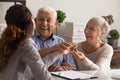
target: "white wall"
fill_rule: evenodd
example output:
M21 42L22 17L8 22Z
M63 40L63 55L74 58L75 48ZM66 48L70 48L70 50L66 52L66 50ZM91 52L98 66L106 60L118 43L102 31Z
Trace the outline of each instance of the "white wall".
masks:
M27 1L27 5L30 9L32 12L34 17L35 17L37 12L40 7L45 6L50 6L56 9L56 10L60 9L66 12L67 16L66 21L70 21L82 23L86 23L88 19L94 16L98 16L107 15L111 14L114 15L115 19L115 23L110 27L113 28L117 28L119 31L120 33L120 8L119 10L120 6L120 0L25 0ZM0 22L4 22L4 16L6 9L13 3L6 3L2 2L1 4L0 2ZM119 44L120 46L120 41Z
M5 22L4 17L6 13L6 10L12 5L14 4L10 2L11 3L0 2L0 23L4 23Z
M35 14L36 16L37 9L42 6L50 6L56 9L61 9L65 11L67 15L67 17L66 21L78 21L76 22L80 21L80 22L82 21L83 22L87 20L89 20L87 19L93 16L98 16L112 14L116 16L114 17L118 16L119 12L120 14L119 6L120 8L119 2L120 4L120 0L51 0L53 1L49 0L27 0L27 5L32 11L34 16Z

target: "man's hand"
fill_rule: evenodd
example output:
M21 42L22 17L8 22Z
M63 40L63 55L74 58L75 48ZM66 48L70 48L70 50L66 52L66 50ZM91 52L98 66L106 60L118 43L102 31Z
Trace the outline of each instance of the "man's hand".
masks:
M73 70L72 67L72 65L71 64L67 62L63 62L61 65L64 70L64 71L69 70Z
M62 71L73 70L72 67L72 65L71 64L67 62L63 62L61 65L55 64L54 64L47 69L51 72L60 71Z
M48 69L48 71L53 72L60 71L64 71L64 70L61 66L57 64L55 64L51 65Z

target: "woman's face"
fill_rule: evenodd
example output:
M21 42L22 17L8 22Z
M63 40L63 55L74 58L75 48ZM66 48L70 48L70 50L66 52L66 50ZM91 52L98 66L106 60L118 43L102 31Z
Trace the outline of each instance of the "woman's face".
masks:
M96 20L89 20L84 31L86 38L86 40L91 40L89 41L94 40L99 40L101 35L100 23Z

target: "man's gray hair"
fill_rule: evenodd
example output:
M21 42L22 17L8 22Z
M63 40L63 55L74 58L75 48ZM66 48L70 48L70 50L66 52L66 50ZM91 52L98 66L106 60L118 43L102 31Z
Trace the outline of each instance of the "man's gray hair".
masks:
M53 14L56 18L57 20L57 14L56 10L51 7L47 6L43 7L38 10L37 16L38 16L40 12L52 12Z

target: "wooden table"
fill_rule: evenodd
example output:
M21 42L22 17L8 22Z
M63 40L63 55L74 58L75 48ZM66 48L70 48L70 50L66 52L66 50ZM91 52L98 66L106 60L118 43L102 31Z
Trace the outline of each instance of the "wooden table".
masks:
M118 48L114 50L114 52L111 63L111 68L120 68L120 47L118 47Z

